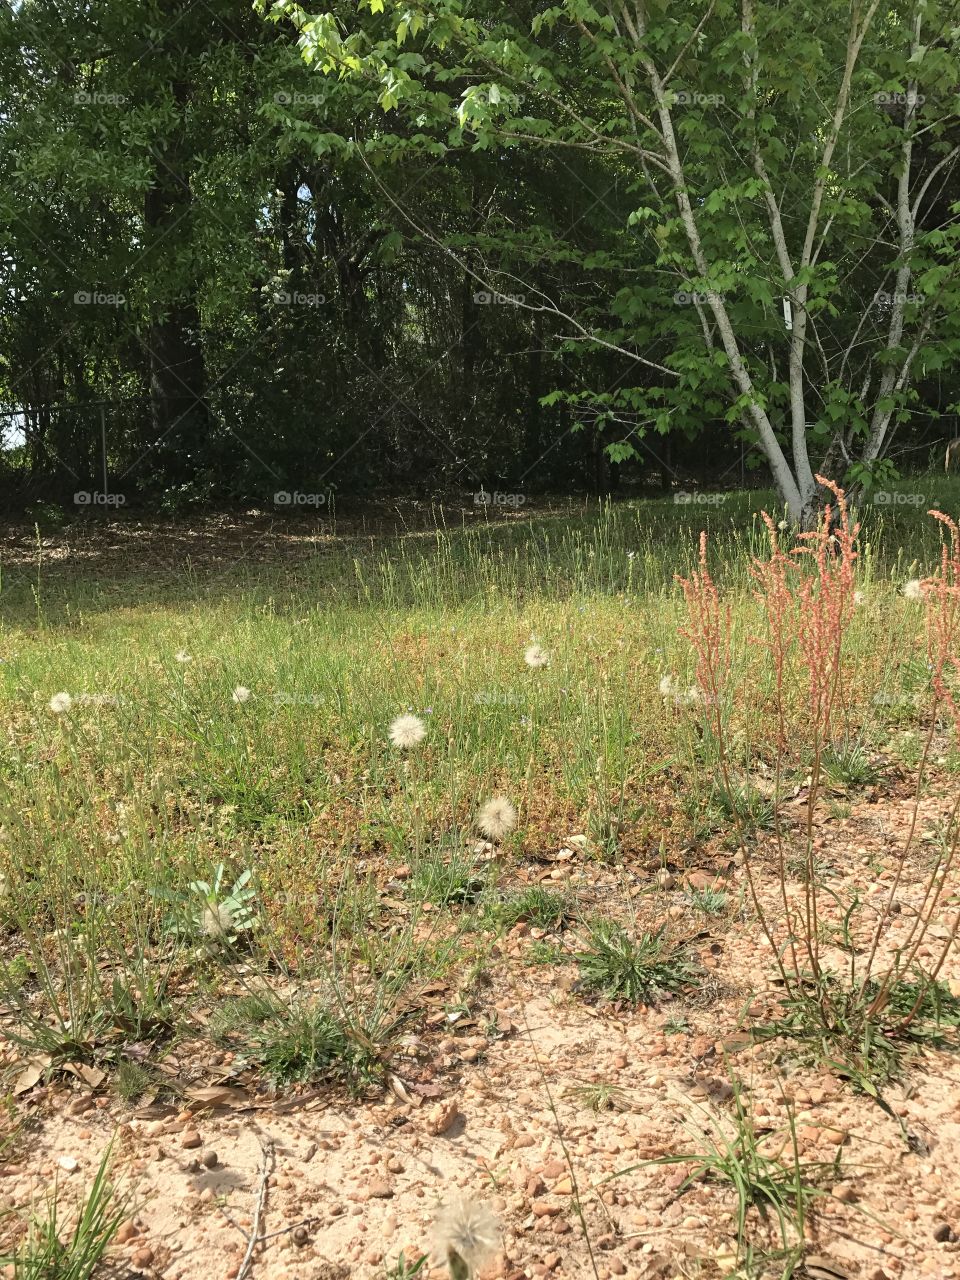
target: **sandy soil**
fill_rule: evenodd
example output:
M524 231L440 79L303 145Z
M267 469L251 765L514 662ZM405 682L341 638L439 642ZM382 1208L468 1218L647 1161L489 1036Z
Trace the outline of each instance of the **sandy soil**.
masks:
M748 894L743 862L719 851L711 864L673 868L663 888L652 890L655 869L614 870L570 852L522 870L528 879L568 885L583 902L634 913L641 924L666 917L690 946L703 975L690 993L638 1011L590 1001L579 988L577 965L530 964L531 929L517 925L494 956L483 1014L452 1021L434 1009L403 1042L391 1065L390 1088L361 1102L313 1090L272 1098L262 1087L231 1092L230 1055L207 1055L205 1076L184 1065L180 1086L195 1092L193 1102L135 1110L72 1079L37 1085L18 1100L29 1122L16 1161L0 1169L3 1209L40 1202L55 1177L68 1197L88 1183L111 1137L115 1136L115 1174L130 1202L129 1218L110 1254L122 1263L117 1275L163 1276L165 1280L333 1280L337 1277L383 1278L402 1252L413 1258L429 1248L436 1206L458 1194L487 1203L501 1223L503 1248L484 1274L499 1277L714 1277L734 1270L735 1198L729 1186L704 1178L680 1188L693 1166L647 1162L704 1148L708 1136L730 1130L734 1074L767 1151L783 1148L792 1111L801 1154L824 1189L808 1224L808 1277L960 1277L960 1057L949 1048L927 1048L883 1094L883 1107L824 1066L803 1065L796 1044L783 1038L754 1042L747 1031L777 1017L782 996L769 946L744 908L720 919L691 910L684 885L719 881L734 902ZM928 873L930 833L950 807L945 785L921 804L920 843L888 909L901 839L911 814L908 796L860 799L848 818L822 824L816 849L839 901L862 900L852 930L862 960L876 918L884 919L879 968L909 933ZM954 926L960 878L955 870L921 959L933 960ZM767 868L760 894L777 919L772 840L756 857ZM940 975L960 995L960 960L954 950ZM778 1233L751 1214L751 1238L775 1246ZM244 1268L255 1207L262 1197L258 1245ZM589 1086L609 1086L604 1111L589 1110ZM559 937L573 956L583 940L574 927ZM824 927L839 926L843 910L837 904L824 910ZM825 959L843 963L845 952L827 947Z

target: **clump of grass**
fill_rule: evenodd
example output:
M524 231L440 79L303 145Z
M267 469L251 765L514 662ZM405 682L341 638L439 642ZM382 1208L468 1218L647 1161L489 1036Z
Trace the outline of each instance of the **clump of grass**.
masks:
M572 914L568 900L565 894L538 886L530 886L490 904L488 913L496 922L504 927L509 928L521 921L546 930L554 930L561 927L571 919Z
M693 969L683 950L667 937L664 926L654 931L632 936L617 922L600 918L590 927L587 950L577 956L584 988L612 1000L622 1000L632 1004L654 1001L664 994L680 991L694 979Z
M826 1066L848 1079L858 1089L876 1098L881 1087L900 1076L905 1056L924 1045L960 1044L956 1032L960 1025L960 1001L940 982L919 973L913 978L901 977L890 982L871 977L862 988L849 986L833 974L821 974L820 981L796 988L783 1002L784 1017L766 1027L754 1027L755 1034L767 1038L786 1035L800 1043L809 1062Z
M14 1255L0 1258L0 1266L12 1266L16 1280L86 1280L94 1274L127 1211L106 1177L113 1148L111 1143L100 1164L93 1182L81 1204L72 1230L65 1233L57 1185L51 1192L45 1214L33 1218L28 1226L26 1240Z
M687 896L689 902L696 909L708 915L720 915L727 910L729 899L727 892L710 887L698 889L693 888L688 891Z
M598 1114L608 1110L622 1111L628 1108L627 1098L622 1088L611 1082L596 1082L589 1084L576 1085L567 1090L567 1096L575 1100L585 1109Z
M272 1015L257 1026L250 1038L249 1051L277 1088L295 1082L339 1082L354 1086L367 1082L376 1075L379 1064L375 1046L361 1042L335 1014L320 1004L299 1004L288 1007L279 1004Z
M463 905L475 902L481 895L486 885L486 878L477 864L456 849L447 852L437 849L427 854L417 863L409 882L409 895L419 901L426 901L436 906Z
M706 1180L731 1189L736 1199L737 1264L754 1255L754 1244L749 1238L749 1215L754 1209L763 1221L776 1220L781 1248L777 1255L765 1253L765 1259L782 1265L782 1280L792 1275L804 1248L804 1228L815 1200L828 1194L827 1182L835 1179L839 1168L840 1154L831 1162L804 1162L799 1154L794 1116L790 1111L787 1129L778 1135L770 1135L763 1120L759 1125L746 1101L741 1083L733 1076L732 1114L728 1117L701 1106L703 1121L689 1128L698 1145L688 1151L651 1160L611 1175L612 1179L643 1167L681 1165L690 1169L677 1191L678 1196L693 1184Z
M879 769L864 745L858 742L845 740L839 743L830 745L824 750L821 762L824 781L832 787L845 789L871 785L879 779Z

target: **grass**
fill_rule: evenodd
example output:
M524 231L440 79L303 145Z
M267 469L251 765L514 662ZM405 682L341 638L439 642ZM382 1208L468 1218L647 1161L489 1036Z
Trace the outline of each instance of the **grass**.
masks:
M632 1004L654 1001L665 994L680 991L693 980L694 971L683 949L668 937L664 927L637 935L632 934L616 921L601 919L594 922L590 928L586 949L577 957L584 989L611 1000L622 1000Z
M378 538L349 533L300 563L241 562L219 569L143 565L134 539L129 564L111 575L48 559L41 541L32 564L4 568L0 584L0 706L6 726L0 792L0 999L19 1015L11 1031L22 1053L106 1065L125 1098L146 1086L124 1046L143 1043L157 1056L200 1016L213 1039L234 1036L274 1081L364 1078L431 983L470 987L500 935L518 922L553 934L584 910L578 890L517 883L518 864L571 868L628 866L741 828L760 839L776 821L768 765L776 752L771 681L750 641L760 624L748 561L765 546L758 511L772 495L744 492L701 512L666 500L593 505L516 522L424 529ZM851 626L848 735L823 760L828 779L852 789L877 776L873 746L899 735L908 754L925 677L918 608L899 594L903 580L936 561L937 531L910 506L868 511L858 575L866 598ZM661 695L662 676L686 690L696 679L676 576L692 571L701 519L711 529L711 559L731 610L737 696L727 710L734 759L727 782L716 777L717 752L697 707ZM684 988L693 970L656 921L630 931L613 919L593 925L578 961L584 989L632 1005ZM506 796L520 813L518 828L494 849L478 853L477 813L491 796ZM392 745L386 730L401 713L421 717L427 736L407 752ZM548 974L571 957L555 940L534 938L523 953ZM691 897L706 929L728 909L721 893ZM799 742L779 794L802 787L808 760ZM523 653L534 639L550 660L531 669ZM960 497L957 480L935 479L945 502ZM59 714L49 704L61 691L73 699ZM319 1005L298 999L306 989L324 992Z
M840 1154L832 1161L805 1161L800 1154L793 1112L788 1112L788 1124L782 1132L773 1133L754 1115L742 1083L732 1075L732 1103L729 1114L697 1106L697 1124L689 1127L695 1143L692 1149L647 1162L656 1166L682 1166L687 1172L677 1191L678 1197L697 1182L714 1183L733 1195L736 1251L728 1261L749 1271L755 1260L762 1260L764 1267L776 1262L783 1280L789 1280L803 1253L805 1228L816 1200L829 1193L829 1185L839 1177ZM780 1249L770 1251L751 1218L755 1214L762 1224L775 1223ZM621 1170L614 1178L632 1170Z
M44 1213L34 1215L27 1226L26 1237L19 1249L9 1257L0 1257L0 1266L10 1267L15 1280L88 1280L95 1272L125 1215L125 1205L107 1179L112 1151L108 1147L91 1185L73 1216L73 1227L65 1227L59 1187L54 1184Z

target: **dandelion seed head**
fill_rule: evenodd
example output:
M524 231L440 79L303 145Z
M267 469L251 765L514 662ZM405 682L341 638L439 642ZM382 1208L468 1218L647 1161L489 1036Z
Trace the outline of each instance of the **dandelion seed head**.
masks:
M48 704L49 709L56 714L65 714L71 710L73 703L73 697L67 692L59 692L52 696Z
M426 735L426 727L424 723L418 716L411 714L406 714L395 718L389 726L388 735L391 742L396 746L402 749L408 749L420 743Z
M235 703L242 704L247 702L252 696L250 689L244 686L237 686L232 691L232 699Z
M174 654L174 658L177 663L186 664L193 661L192 655L190 655L187 651L180 649Z
M902 591L904 598L913 602L917 602L923 600L923 588L920 579L915 578L907 581L904 585Z
M539 644L533 643L528 646L524 652L524 660L527 666L533 669L539 669L548 666L550 661L549 655Z
M515 828L517 821L517 810L510 800L500 795L486 801L480 809L477 820L477 825L480 832L490 840L500 841Z
M226 936L233 927L234 923L233 914L225 904L208 904L204 910L201 922L201 928L204 936L214 939L220 939Z
M860 606L864 604L866 600L866 593L862 590L858 589L853 592L853 602L855 606Z
M441 1207L433 1222L433 1241L438 1252L446 1261L453 1256L460 1258L472 1276L494 1256L500 1247L501 1233L498 1219L485 1203L459 1197L450 1203Z
M665 698L673 697L675 692L675 682L672 675L667 674L662 676L659 682L658 687L660 695Z

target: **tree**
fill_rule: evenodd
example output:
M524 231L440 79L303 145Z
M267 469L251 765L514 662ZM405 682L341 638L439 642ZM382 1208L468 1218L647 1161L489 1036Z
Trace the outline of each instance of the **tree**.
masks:
M559 316L573 329L568 338L625 353L646 374L643 386L556 393L635 420L635 434L691 421L707 402L761 452L792 520L808 528L817 516L817 470L865 487L890 473L889 443L917 400L916 379L950 366L960 351L958 256L960 204L941 199L957 171L960 145L956 106L960 75L960 27L940 0L822 0L709 0L568 0L541 11L440 0L364 0L350 19L342 11L310 14L293 0L273 0L270 16L293 20L304 58L328 74L376 85L382 109L434 136L448 149L520 148L587 153L629 174L635 204L627 218L633 257L619 245L625 283L608 291L605 320L571 313L565 301L532 289L518 306ZM496 271L461 263L476 278L487 281ZM621 458L633 448L628 438L614 446Z

